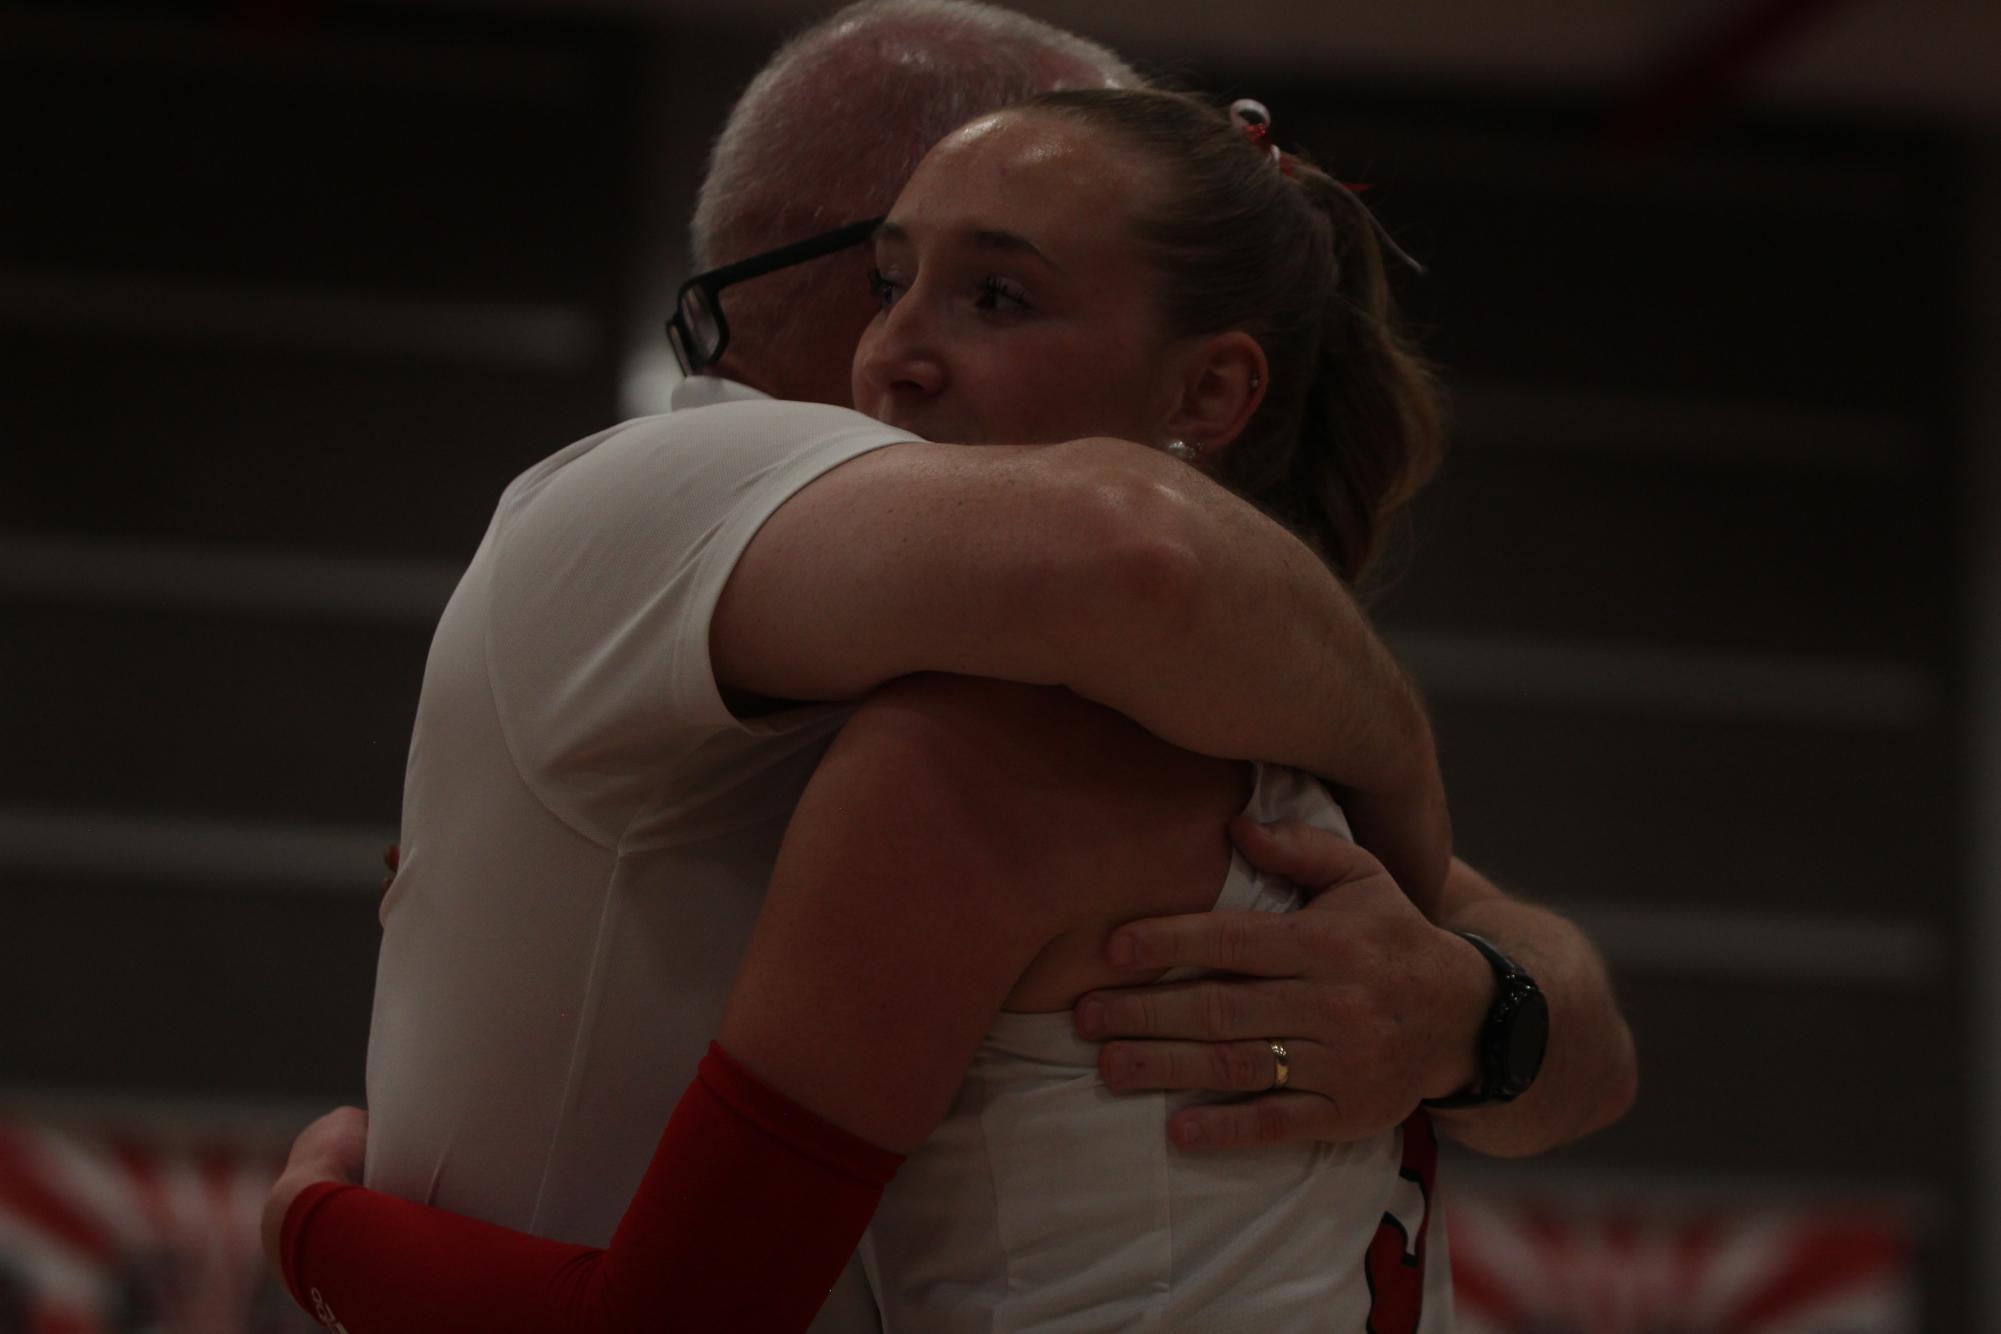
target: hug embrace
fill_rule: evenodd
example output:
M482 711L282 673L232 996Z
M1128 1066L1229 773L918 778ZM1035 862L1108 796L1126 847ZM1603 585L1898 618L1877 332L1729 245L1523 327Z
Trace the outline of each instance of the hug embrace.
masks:
M1435 382L1398 327L1378 228L1352 191L1274 142L1268 113L1148 88L1107 50L995 7L944 0L873 0L842 10L788 43L747 89L719 138L692 229L703 274L683 288L671 334L687 371L671 407L562 448L510 485L436 632L412 741L369 1048L369 1112L336 1111L303 1134L266 1210L266 1244L305 1309L346 1330L1339 1330L1439 1334L1452 1326L1434 1131L1488 1153L1531 1154L1615 1121L1634 1096L1633 1048L1596 951L1568 921L1506 895L1451 854L1449 817L1425 711L1355 601L1389 525L1439 465L1443 432Z

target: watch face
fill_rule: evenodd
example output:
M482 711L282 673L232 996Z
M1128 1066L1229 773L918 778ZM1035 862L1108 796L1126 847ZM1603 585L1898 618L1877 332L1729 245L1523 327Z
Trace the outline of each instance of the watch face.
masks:
M1530 990L1523 997L1510 1022L1504 1057L1505 1082L1511 1091L1518 1092L1528 1087L1538 1073L1544 1057L1548 1036L1548 1012L1546 999L1539 990Z

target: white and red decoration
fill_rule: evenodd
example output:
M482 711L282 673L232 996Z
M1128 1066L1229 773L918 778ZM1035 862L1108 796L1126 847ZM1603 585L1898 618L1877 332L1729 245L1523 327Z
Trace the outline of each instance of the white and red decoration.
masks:
M268 1142L247 1145L240 1135L166 1136L66 1130L21 1119L0 1119L0 1330L15 1334L268 1334L317 1328L283 1293L258 1254L258 1223L263 1197L283 1158Z
M1537 1198L1449 1189L1445 1207L1461 1334L1915 1334L1919 1320L1911 1226L1894 1208L1856 1204L1690 1206L1621 1191L1616 1206L1594 1191ZM287 1299L258 1254L257 1227L264 1191L282 1161L280 1133L135 1134L71 1129L0 1116L0 1334L295 1334L318 1327Z
M1587 1202L1583 1194L1532 1200L1460 1193L1447 1204L1459 1334L1878 1334L1916 1334L1919 1317L1910 1226L1897 1208L1854 1203L1799 1206L1690 1207L1626 1194L1618 1205Z

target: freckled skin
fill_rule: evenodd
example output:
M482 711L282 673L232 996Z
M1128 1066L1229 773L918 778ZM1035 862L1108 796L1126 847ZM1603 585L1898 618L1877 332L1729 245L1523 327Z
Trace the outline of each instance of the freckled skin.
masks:
M1047 443L1100 434L1163 444L1181 384L1172 347L1155 332L1158 279L1131 241L1132 209L1149 195L1151 170L1101 132L1047 113L1003 112L977 120L932 148L894 205L875 257L889 297L856 348L853 399L860 410L931 439L957 443ZM982 233L1011 233L1040 253L980 241Z

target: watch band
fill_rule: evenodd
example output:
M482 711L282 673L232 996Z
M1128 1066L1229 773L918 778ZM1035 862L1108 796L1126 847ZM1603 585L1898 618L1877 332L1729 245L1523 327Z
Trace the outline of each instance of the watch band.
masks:
M1528 1090L1540 1069L1548 1038L1548 1004L1534 980L1523 968L1489 941L1471 932L1455 931L1484 956L1495 974L1496 992L1477 1039L1477 1057L1480 1069L1479 1083L1474 1088L1444 1097L1422 1100L1422 1106L1444 1109L1503 1104L1512 1101Z

